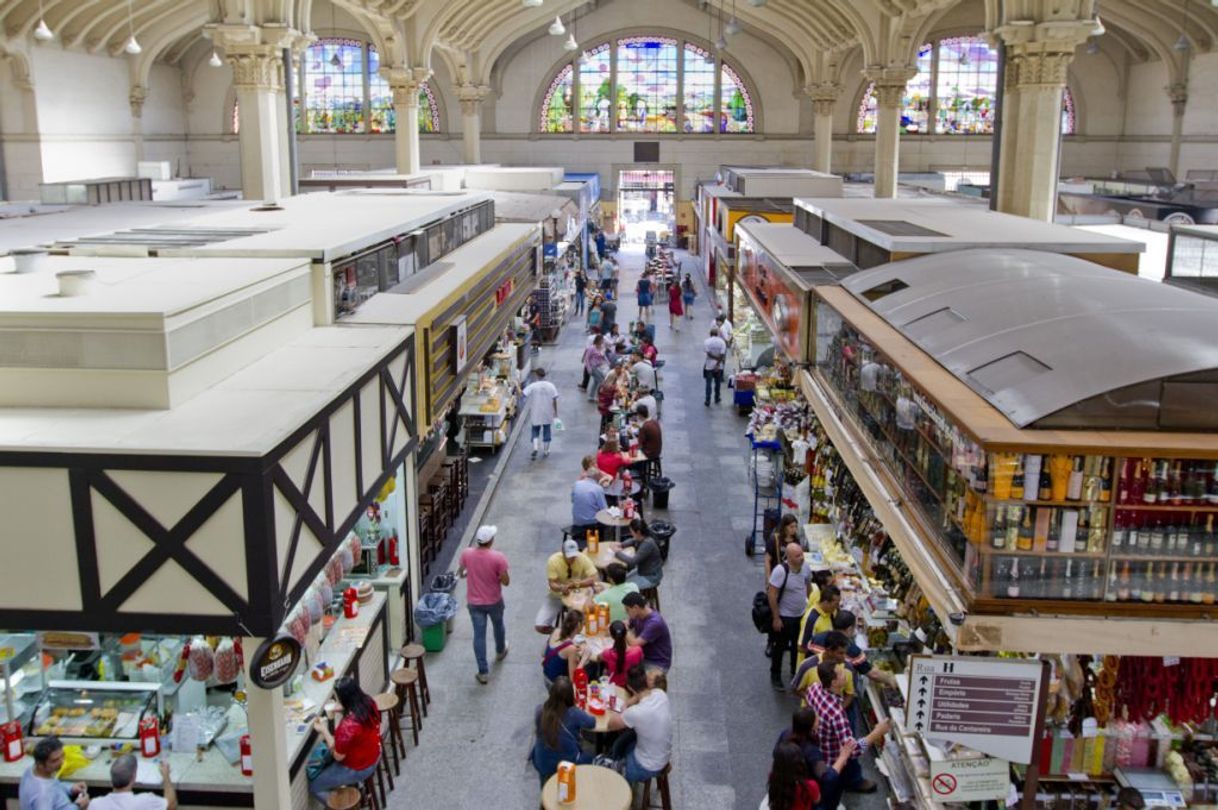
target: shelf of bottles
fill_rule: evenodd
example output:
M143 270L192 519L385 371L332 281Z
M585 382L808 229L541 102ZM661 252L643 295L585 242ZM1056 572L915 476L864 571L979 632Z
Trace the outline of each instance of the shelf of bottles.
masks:
M827 341L817 365L911 500L940 535L934 539L948 549L977 598L985 600L1039 600L1213 606L1218 591L1218 461L1165 458L1131 458L1085 453L1025 454L986 451L963 432L862 335L822 301L818 310L819 341Z

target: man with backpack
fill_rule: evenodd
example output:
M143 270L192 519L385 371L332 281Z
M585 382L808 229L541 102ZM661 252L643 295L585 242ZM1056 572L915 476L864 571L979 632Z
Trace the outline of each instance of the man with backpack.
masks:
M767 589L767 596L772 617L770 630L771 664L771 684L776 691L785 691L785 684L781 676L781 666L784 652L789 652L789 669L792 677L796 668L797 646L800 623L808 603L812 580L811 567L805 564L803 548L793 541L786 548L786 561L772 570Z

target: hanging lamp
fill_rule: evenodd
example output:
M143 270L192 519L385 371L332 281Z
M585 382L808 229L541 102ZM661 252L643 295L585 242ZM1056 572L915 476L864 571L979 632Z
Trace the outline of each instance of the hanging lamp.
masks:
M561 36L566 33L566 29L562 22L560 17L556 16L553 23L549 26L548 31L549 34L555 36Z
M212 67L222 67L223 63L217 52L213 48L213 51L207 63Z
M129 32L129 37L124 46L124 51L130 55L137 55L142 52L142 48L137 39L134 33L132 0L128 0Z
M33 33L34 38L39 41L45 42L54 39L54 33L47 24L45 20L44 8L43 0L39 0L39 23Z

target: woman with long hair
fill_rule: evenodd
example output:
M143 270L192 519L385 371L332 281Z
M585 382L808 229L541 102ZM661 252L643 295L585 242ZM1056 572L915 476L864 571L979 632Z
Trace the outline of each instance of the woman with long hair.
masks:
M580 736L581 730L594 728L596 724L595 718L575 706L575 697L572 682L568 677L561 675L551 683L546 701L537 708L535 715L535 740L531 760L538 773L542 787L556 771L558 763L564 760L584 764L591 762L591 756L582 750Z
M309 781L309 792L325 805L331 790L341 786L361 784L374 771L381 756L380 715L375 703L362 689L353 677L339 679L335 687L335 693L344 715L332 735L324 718L320 716L314 720L313 726L329 749L334 760Z
M583 650L575 642L575 638L583 624L584 614L577 610L567 610L559 627L553 631L547 641L547 645L543 655L542 666L543 675L548 683L552 683L559 677L565 675L573 680L575 671L580 665L583 659Z
M588 371L590 378L588 390L588 399L593 401L597 398L599 389L610 370L610 364L606 353L604 338L602 334L597 333L590 344L586 346L582 359L584 368ZM596 310L595 303L592 308Z
M683 306L686 316L690 321L694 318L692 307L696 297L696 291L690 274L686 273L681 285Z
M627 672L633 667L643 662L643 647L627 644L628 627L623 621L615 621L610 624L609 632L613 645L600 654L599 658L605 667L605 672L608 676L611 684L625 688Z
M772 569L785 561L785 549L788 543L795 542L804 545L800 541L798 516L794 513L788 512L781 517L778 525L767 540L764 557L765 581L768 585Z
M818 718L813 708L805 707L793 712L791 727L780 733L775 749L785 744L797 746L803 753L806 773L816 780L821 792L820 806L831 810L836 810L841 800L844 787L841 777L842 770L846 767L857 745L854 740L848 740L833 763L826 762L819 748L818 735Z
M817 783L808 776L804 756L799 746L790 742L779 744L774 752L771 771L768 778L767 796L770 810L815 810L820 800L820 792Z
M668 288L668 305L670 316L670 328L677 332L680 330L680 322L684 314L682 291L680 283L675 276Z

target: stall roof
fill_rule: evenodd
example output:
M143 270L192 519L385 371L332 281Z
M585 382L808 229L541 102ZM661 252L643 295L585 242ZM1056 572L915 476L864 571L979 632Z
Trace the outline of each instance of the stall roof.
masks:
M491 199L488 194L477 192L450 192L404 189L349 189L330 193L307 194L285 199L274 210L253 210L248 206L211 213L176 223L173 228L199 231L258 228L260 232L221 240L206 245L167 249L160 255L190 255L244 257L306 257L323 262L346 256L455 212ZM151 233L127 232L80 238L59 243L58 247L92 252L112 250L115 237L130 235L125 241L128 251L157 240L156 228Z
M972 248L1028 248L1065 253L1111 254L1116 253L1141 253L1146 247L1141 243L1106 236L1070 227L992 211L981 206L940 199L808 198L795 198L795 205L892 253L931 253Z
M488 266L496 263L498 259L539 234L538 224L507 223L498 225L492 231L481 235L452 252L423 271L405 280L389 291L373 295L354 313L343 320L349 324L391 324L414 325L440 305L451 295Z
M553 194L531 193L503 191L489 191L495 203L495 216L497 221L537 223L553 218L555 210L561 212L565 215L561 224L565 227L565 216L572 216L578 218L579 213L578 208L570 198Z
M523 191L534 190L548 190L564 180L564 171L561 167L547 166L529 167L477 166L467 168L464 177L465 187L471 189Z
M771 257L781 264L806 289L817 284L838 283L843 279L858 272L856 267L848 260L789 223L743 222L737 225L738 230L746 234Z
M0 451L106 453L169 455L261 457L268 454L413 334L412 330L402 327L351 327L341 326L314 328L178 406L165 410L64 408L0 408ZM274 418L251 418L251 414L263 414Z
M1218 389L1218 323L1218 300L1113 271L1073 257L1034 250L968 250L895 262L858 274L842 283L848 291L1019 427L1087 427L1213 429L1194 420L1213 422L1213 401Z
M738 209L761 211L793 212L793 206L791 198L785 198L773 196L754 196L737 195L723 200L722 204L727 210Z
M248 211L250 203L240 200L208 200L161 202L133 202L91 206L71 206L60 210L25 216L0 217L0 250L10 250L47 244L88 234L104 233L122 228L147 227L191 220L210 211L230 209Z

